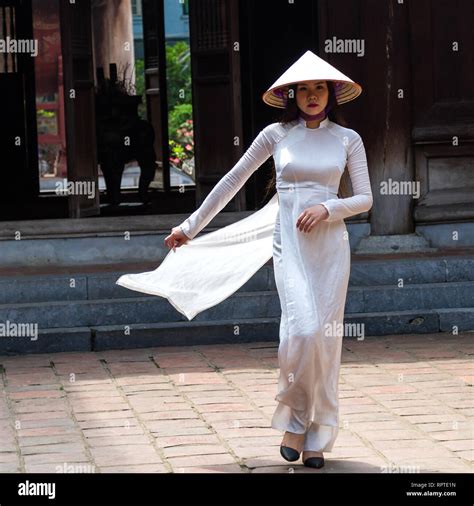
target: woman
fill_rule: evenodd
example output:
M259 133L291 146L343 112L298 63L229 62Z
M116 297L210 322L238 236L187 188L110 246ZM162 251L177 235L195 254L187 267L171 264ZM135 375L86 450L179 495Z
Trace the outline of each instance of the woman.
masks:
M308 51L263 94L263 100L269 105L285 109L283 121L272 124L263 129L240 160L217 184L196 211L165 238L165 244L174 250L194 238L231 199L260 165L272 155L275 162L275 180L279 206L272 237L275 280L281 305L280 342L278 353L280 372L277 398L278 404L272 419L272 427L286 432L279 450L283 458L292 462L302 457L305 466L319 468L324 465L324 452L331 451L338 432L338 386L342 340L342 326L350 269L350 250L344 218L369 210L373 204L364 146L360 137L354 130L345 128L330 120L327 114L333 105L347 102L361 94L361 87L312 52ZM342 199L337 198L340 180L347 164L355 196ZM122 285L139 290L137 282ZM161 295L163 291L151 291L147 292Z

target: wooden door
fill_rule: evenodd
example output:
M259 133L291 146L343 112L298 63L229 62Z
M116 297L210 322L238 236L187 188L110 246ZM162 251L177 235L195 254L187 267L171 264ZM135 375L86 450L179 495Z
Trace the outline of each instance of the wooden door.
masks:
M144 45L145 89L148 119L154 128L155 136L155 142L154 146L157 159L158 170L162 173L164 190L170 190L170 176L166 161L169 157L168 134L168 124L166 70L166 64L164 14L163 0L142 0L143 37Z
M413 122L412 137L415 147L416 178L421 184L421 196L415 208L415 219L418 223L451 221L474 219L474 72L474 57L472 41L472 28L467 20L474 19L474 2L470 0L418 0L409 4L411 48L413 80Z
M1 52L0 57L0 137L2 157L0 212L0 219L28 219L29 208L33 206L39 192L35 97L34 78L34 60L29 53ZM0 5L0 38L4 40L13 39L32 40L33 36L31 6L31 0L1 0Z
M222 176L230 170L244 152L241 113L240 61L238 0L191 0L190 5L190 26L193 96L193 105L196 171L196 184L197 204L200 204ZM236 211L245 210L245 193L241 189L228 206L229 210Z

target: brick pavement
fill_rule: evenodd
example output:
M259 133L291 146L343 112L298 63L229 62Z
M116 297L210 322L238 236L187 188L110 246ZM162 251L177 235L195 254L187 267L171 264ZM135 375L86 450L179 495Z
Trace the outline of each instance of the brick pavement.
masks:
M0 472L245 472L351 472L472 472L474 399L473 393L472 332L456 336L447 334L371 337L364 340L345 339L340 384L340 432L333 452L325 453L326 465L322 470L307 469L300 462L289 464L278 455L282 434L269 426L274 408L278 371L276 343L261 343L139 349L135 350L0 357L2 369L2 394L0 398Z

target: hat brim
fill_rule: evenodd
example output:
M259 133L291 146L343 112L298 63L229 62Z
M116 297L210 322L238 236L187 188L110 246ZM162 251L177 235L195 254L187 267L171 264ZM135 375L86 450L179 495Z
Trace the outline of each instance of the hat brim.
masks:
M340 105L355 99L362 93L362 87L358 84L354 82L350 82L339 80L319 78L321 80L332 81L335 85L335 93L337 104ZM279 108L286 108L288 91L290 86L302 81L298 80L290 83L267 90L262 96L263 101L268 105Z

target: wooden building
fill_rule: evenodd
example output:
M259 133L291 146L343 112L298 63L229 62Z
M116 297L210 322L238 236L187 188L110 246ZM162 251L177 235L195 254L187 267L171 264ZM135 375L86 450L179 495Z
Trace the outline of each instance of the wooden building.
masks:
M148 114L156 133L156 152L163 169L163 187L153 193L156 215L187 214L194 210L219 179L233 166L262 127L277 120L277 111L262 103L261 95L278 75L309 48L363 86L361 97L343 107L349 126L361 134L367 151L375 204L369 215L348 220L349 224L362 225L360 236L408 236L416 232L426 237L433 245L456 248L474 246L474 50L468 19L474 19L474 2L462 0L190 0L189 9L196 172L196 187L183 191L170 185L168 162L166 79L163 0L142 0ZM77 195L64 196L40 194L38 183L38 136L36 119L34 58L27 54L5 54L0 54L0 132L2 175L0 217L2 221L72 218L85 218L101 215L99 195L92 199ZM53 36L60 35L62 68L60 74L64 123L61 133L67 146L67 175L69 180L98 182L94 105L95 67L111 58L97 37L109 30L125 39L131 34L121 34L118 19L131 0L56 0L59 23ZM34 39L33 0L0 0L0 30L4 38ZM270 163L264 164L226 208L226 212L252 210L262 205L263 189L270 175ZM364 53L337 49L349 41L359 41ZM419 188L419 196L400 191L407 182ZM327 52L328 40L333 43L333 52ZM451 239L456 230L459 238Z

